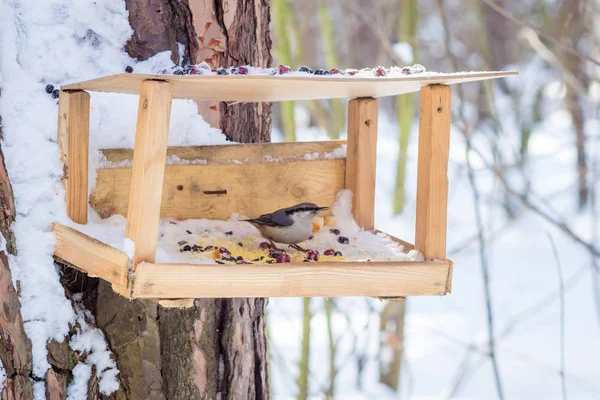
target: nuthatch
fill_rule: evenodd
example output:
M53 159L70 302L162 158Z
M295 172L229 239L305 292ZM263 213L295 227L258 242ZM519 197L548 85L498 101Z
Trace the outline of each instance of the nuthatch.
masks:
M305 251L296 244L308 240L312 233L312 219L321 212L327 210L329 207L320 207L312 203L301 203L290 207L281 209L269 214L264 214L257 218L253 219L242 220L250 223L258 229L262 236L269 240L272 246L276 249L274 242L287 244L301 251Z

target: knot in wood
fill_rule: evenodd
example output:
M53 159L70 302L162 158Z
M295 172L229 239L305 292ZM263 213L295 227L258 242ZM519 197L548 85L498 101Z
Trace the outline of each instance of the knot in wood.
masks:
M302 198L305 194L306 190L304 187L300 186L294 186L291 191L292 196L295 198Z
M148 101L146 98L143 103L143 109L147 109L148 107Z
M182 186L184 185L178 185L177 188L178 191L182 191L184 187Z
M438 106L437 111L439 113L441 113L443 111L443 107L442 106Z
M372 120L369 119L365 120L364 124L367 126L370 126L371 125L371 121Z

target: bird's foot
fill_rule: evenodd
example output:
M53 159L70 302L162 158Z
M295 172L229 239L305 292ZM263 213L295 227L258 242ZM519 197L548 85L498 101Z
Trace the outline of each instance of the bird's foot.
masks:
M271 248L281 253L285 253L286 251L277 247L273 241L269 240L270 244L271 244Z
M293 248L299 251L306 253L308 250L304 249L298 245L296 244L292 244L288 246L292 248Z

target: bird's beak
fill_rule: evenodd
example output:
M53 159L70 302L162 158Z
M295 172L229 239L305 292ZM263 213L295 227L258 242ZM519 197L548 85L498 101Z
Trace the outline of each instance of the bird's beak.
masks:
M317 210L319 212L325 211L329 209L329 207L318 207Z

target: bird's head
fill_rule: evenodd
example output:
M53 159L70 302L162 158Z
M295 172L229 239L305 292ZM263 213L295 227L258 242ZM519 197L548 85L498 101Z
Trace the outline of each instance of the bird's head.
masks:
M301 203L294 206L290 207L285 210L287 214L291 217L296 221L309 219L311 220L320 213L329 209L328 207L320 207L313 203Z

